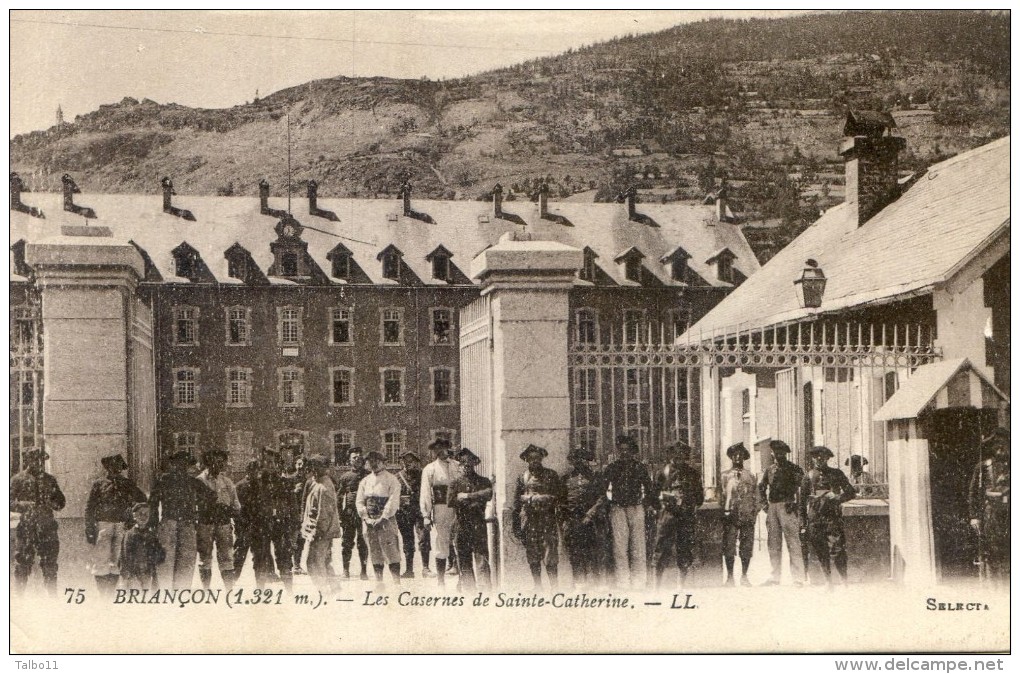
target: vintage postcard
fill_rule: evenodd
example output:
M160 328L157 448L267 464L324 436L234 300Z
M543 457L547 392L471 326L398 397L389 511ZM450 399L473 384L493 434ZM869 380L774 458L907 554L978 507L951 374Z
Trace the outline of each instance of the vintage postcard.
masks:
M870 653L873 669L938 669L904 654L1010 652L1010 11L14 11L10 12L10 651L40 669L45 654L622 653ZM990 655L965 665L1002 669Z

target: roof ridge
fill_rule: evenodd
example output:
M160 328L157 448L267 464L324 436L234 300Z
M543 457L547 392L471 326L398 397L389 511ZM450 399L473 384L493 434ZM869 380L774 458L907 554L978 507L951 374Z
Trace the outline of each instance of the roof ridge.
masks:
M965 161L985 152L989 152L998 149L998 145L1008 144L1011 136L1007 134L1006 136L961 153L930 166L926 169L926 173L935 170L951 166L961 161Z

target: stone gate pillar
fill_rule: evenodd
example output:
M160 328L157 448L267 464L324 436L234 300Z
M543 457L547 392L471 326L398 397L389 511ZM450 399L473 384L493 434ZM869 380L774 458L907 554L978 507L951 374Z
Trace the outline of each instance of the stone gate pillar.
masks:
M24 259L33 268L42 299L45 392L42 400L45 448L50 455L50 468L68 499L66 508L57 515L64 518L82 518L91 481L100 476L99 457L121 451L134 469L139 463L131 441L133 424L148 424L154 428L154 415L148 419L132 418L132 323L138 304L134 291L144 272L144 262L134 246L105 237L91 236L64 236L51 242L28 243ZM139 397L149 398L148 392L138 391ZM150 351L148 367L152 368Z
M569 292L584 256L580 249L549 241L529 240L520 235L507 234L472 261L472 277L480 279L489 321L488 406L488 447L479 447L489 473L495 476L496 513L502 534L498 561L502 586L530 586L530 577L522 546L510 535L510 518L516 481L526 468L519 455L529 443L544 447L550 453L544 464L562 474L567 466L566 457L570 441L570 404L568 376L568 338ZM478 435L466 426L479 422L470 415L462 415L462 438ZM462 361L462 377L472 377L472 366Z

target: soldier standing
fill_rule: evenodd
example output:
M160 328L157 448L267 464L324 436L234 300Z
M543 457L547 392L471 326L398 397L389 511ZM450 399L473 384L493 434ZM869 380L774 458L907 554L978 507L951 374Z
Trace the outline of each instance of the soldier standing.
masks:
M367 476L369 471L365 469L365 461L361 447L351 447L348 456L348 467L338 476L336 485L338 505L342 530L341 547L344 578L350 578L350 564L356 544L361 568L360 579L367 580L368 550L362 528L362 522L357 509L356 500L359 483Z
M89 566L100 594L105 596L111 594L120 580L120 559L126 526L131 520L131 510L134 504L146 501L147 497L134 482L122 474L129 467L120 453L100 459L107 476L93 483L85 509L85 539L92 547L92 558Z
M293 510L296 519L291 524L292 534L293 574L297 575L306 573L301 566L306 541L301 533L303 511L308 492L314 484L314 478L306 468L304 457L298 457L294 462L294 471L285 476L292 490Z
M254 553L255 542L261 534L260 530L261 524L259 516L259 503L261 496L259 492L259 482L261 467L260 461L251 458L246 466L246 475L235 485L240 508L239 516L235 520L235 539L233 564L234 568L233 574L235 582L242 572L250 549Z
M150 508L147 502L135 504L131 511L134 525L124 535L121 563L121 576L124 586L131 589L151 589L157 581L156 572L157 566L165 559L165 552L160 544L157 536L150 526Z
M425 528L435 533L431 548L435 552L437 577L439 585L445 585L445 576L452 539L452 531L455 520L455 514L448 506L448 488L455 476L454 467L449 459L450 442L441 437L428 445L434 460L424 468L422 473L420 495L420 507Z
M784 441L772 440L770 446L774 461L764 473L758 487L760 500L767 514L768 546L771 565L771 577L764 585L779 585L781 576L783 539L786 539L794 585L801 586L805 577L804 559L800 534L801 524L798 505L799 493L804 474L801 468L787 459L791 449Z
M413 562L416 542L423 567L421 576L426 577L432 575L429 566L429 557L431 550L429 536L424 527L420 507L421 477L422 473L421 462L416 453L408 451L400 457L404 467L397 475L401 488L400 507L395 517L402 541L402 546L405 559L405 571L401 577L409 579L414 579Z
M17 521L14 544L15 554L15 587L19 596L23 594L37 554L45 586L51 596L56 596L59 548L58 525L52 511L63 509L66 504L65 498L54 476L44 471L44 463L50 456L42 449L28 448L22 454L25 468L11 479L9 496L11 511Z
M700 475L688 462L691 454L691 447L682 441L667 448L668 461L657 476L655 488L659 495L661 510L658 522L658 531L654 551L657 586L661 585L661 580L670 553L674 553L679 573L681 586L685 584L693 559L696 530L696 511L703 504L704 496Z
M588 585L597 584L604 570L603 565L608 525L606 514L606 503L602 496L606 490L599 477L588 463L594 458L588 449L573 448L568 453L567 459L572 468L564 479L565 498L564 519L564 542L567 549L575 584L582 580Z
M196 529L199 501L208 498L208 488L188 472L190 467L197 462L186 450L177 450L169 456L169 470L158 478L150 495L150 515L156 528L158 539L165 552L164 562L157 566L158 585L164 588L182 589L189 588L192 584L197 554Z
M603 481L606 486L608 499L610 503L610 513L616 581L619 586L644 589L647 577L647 557L645 515L645 507L653 507L655 500L655 490L645 464L638 460L638 447L635 439L622 434L616 441L619 458L606 468Z
M303 508L302 523L302 535L307 544L307 571L319 592L327 592L331 590L331 579L327 565L333 542L340 534L340 528L336 489L328 474L328 466L324 457L316 455L307 458L305 464L313 481Z
M209 490L208 497L199 501L199 517L196 532L200 579L205 589L209 589L212 577L212 560L214 546L216 551L216 559L224 585L228 591L234 586L233 561L234 548L232 520L240 515L240 505L233 482L222 472L226 464L227 452L214 449L203 453L203 463L207 468L197 477Z
M734 567L738 538L741 564L741 574L740 585L750 586L747 574L753 551L755 524L759 510L757 484L756 476L742 466L751 455L742 442L727 448L727 455L730 459L732 467L721 474L721 484L723 499L723 552L726 571L726 586L734 586Z
M978 463L973 473L969 488L970 525L979 538L979 560L990 578L997 584L1008 584L1010 577L1010 432L1002 427L996 429L982 441L983 449L993 452L992 456Z
M279 574L279 578L289 592L292 588L292 561L293 557L290 526L297 516L294 512L290 483L282 476L282 458L279 452L270 448L265 448L263 452L265 467L259 477L260 483L260 498L259 519L262 526L261 534L253 548L253 554L256 576L265 579L277 579L273 565L274 556Z
M356 496L356 505L359 516L363 523L365 536L377 583L382 583L384 567L388 566L395 584L400 584L400 551L395 516L399 508L400 494L400 484L396 477L385 469L385 456L377 451L372 451L365 457L370 472L359 484Z
M468 448L462 448L455 456L461 467L462 475L454 480L450 486L449 495L449 506L456 512L455 537L455 545L460 567L461 587L465 590L472 590L475 586L474 564L477 564L483 576L484 587L491 587L491 578L488 549L488 534L486 522L486 505L493 497L492 482L477 473L475 468L482 460Z
M513 533L524 542L527 560L537 590L542 588L541 573L544 564L552 588L556 588L558 576L558 517L563 499L562 484L556 472L542 465L542 460L549 454L544 448L529 444L519 457L528 463L528 468L517 481L513 511Z
M847 579L847 562L846 543L841 510L842 504L856 497L856 491L842 471L827 465L827 460L833 457L833 451L823 446L813 447L809 453L813 466L803 478L800 502L801 517L805 527L805 538L812 548L824 572L827 585L831 586L831 562L835 567L845 585Z

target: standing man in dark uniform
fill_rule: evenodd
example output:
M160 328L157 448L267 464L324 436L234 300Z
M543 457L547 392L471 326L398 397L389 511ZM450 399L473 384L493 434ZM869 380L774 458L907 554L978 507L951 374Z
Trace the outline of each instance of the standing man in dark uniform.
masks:
M350 565L355 545L357 546L361 568L360 579L367 580L368 548L362 531L362 521L358 514L356 500L359 483L370 473L365 467L365 462L361 447L353 447L349 452L347 469L338 476L336 485L340 522L342 529L341 546L343 569L343 578L350 578Z
M235 535L233 573L235 582L241 574L250 549L254 553L255 541L260 534L259 502L261 497L259 490L259 481L261 469L261 463L256 459L252 459L247 462L245 476L236 485L237 498L240 504L240 514L235 520Z
M982 443L984 450L994 452L992 456L980 462L975 468L969 488L970 525L979 538L979 553L987 575L994 583L1008 586L1010 578L1010 432L1001 427L994 430Z
M734 586L734 565L737 552L737 542L739 537L739 554L741 561L741 586L751 586L747 574L753 551L755 523L759 511L757 481L755 475L744 468L744 462L750 458L750 454L742 442L727 448L727 454L731 461L731 468L723 472L721 476L723 537L723 552L726 575L725 585Z
M282 474L282 457L276 449L266 447L263 451L265 467L260 476L260 521L264 526L263 532L253 549L254 562L257 578L261 575L263 579L277 579L273 566L274 556L279 574L279 578L287 591L291 591L293 574L291 565L293 557L291 527L296 518L290 483Z
M59 548L58 527L53 511L63 509L67 502L54 476L44 472L44 463L50 456L42 449L29 448L23 451L24 469L12 478L10 484L10 509L17 519L14 544L15 550L15 587L19 596L23 594L37 554L45 586L51 596L56 596Z
M416 541L422 563L422 576L427 577L431 575L429 568L429 557L431 550L430 537L424 527L424 522L420 509L420 497L422 466L420 458L413 452L407 451L400 457L404 468L396 474L401 486L400 508L397 513L396 519L402 542L402 548L405 559L405 569L402 578L414 579L413 563Z
M473 590L475 586L474 565L476 561L483 575L483 587L491 588L491 576L488 549L488 533L485 516L486 505L493 497L492 484L490 480L477 474L475 468L482 460L468 448L463 448L453 457L461 466L462 474L450 484L448 505L456 512L455 534L454 538L460 567L461 589L466 591Z
M615 440L619 458L608 466L603 475L609 501L616 583L623 588L645 589L647 577L647 555L645 509L654 507L656 499L655 490L646 465L638 459L639 451L637 442L629 436L621 435Z
M768 547L771 565L771 577L764 585L778 585L781 580L783 539L785 536L794 586L801 586L805 578L804 558L800 536L801 524L798 503L801 484L804 474L801 468L787 459L791 449L784 441L774 440L769 443L774 461L765 472L759 485L759 495L763 509L767 512Z
M95 579L99 593L105 596L112 594L120 578L120 560L124 536L132 520L132 508L137 503L145 502L147 498L134 482L122 474L129 467L120 453L100 459L107 476L93 483L87 502L85 512L85 539L92 547L90 570Z
M809 453L813 466L803 478L800 501L801 517L806 529L805 537L811 546L824 572L827 585L831 586L831 563L834 563L843 583L847 583L847 562L846 543L841 510L842 504L854 498L857 492L842 471L827 465L827 460L833 457L833 451L823 446L816 446Z
M589 450L574 448L568 452L567 460L572 467L564 479L565 505L563 512L564 528L564 543L567 549L575 585L582 580L588 587L597 584L604 570L604 554L608 529L607 504L602 497L606 488L589 463L594 458Z
M527 560L537 590L542 588L541 575L543 562L552 588L556 588L558 575L558 512L562 504L562 484L556 472L542 465L542 460L549 454L544 448L529 444L519 457L528 463L528 468L517 481L512 516L513 533L524 542Z
M292 491L292 501L295 517L291 524L293 564L293 574L297 575L306 573L301 565L303 555L305 548L305 539L301 533L304 505L309 491L315 483L315 479L306 468L304 458L299 456L294 462L294 471L284 476L289 484Z
M197 541L196 534L199 503L212 498L212 492L187 470L197 462L186 450L177 450L169 456L169 470L158 478L150 495L151 518L156 529L159 542L165 552L164 561L157 566L157 583L160 588L187 589L192 585L197 555Z
M658 532L654 550L654 557L657 588L660 584L670 553L674 553L679 572L681 587L685 582L692 564L695 539L697 509L704 503L704 492L699 472L688 464L692 448L685 443L680 441L667 448L667 463L656 477L655 489L659 496L661 507L658 523Z

